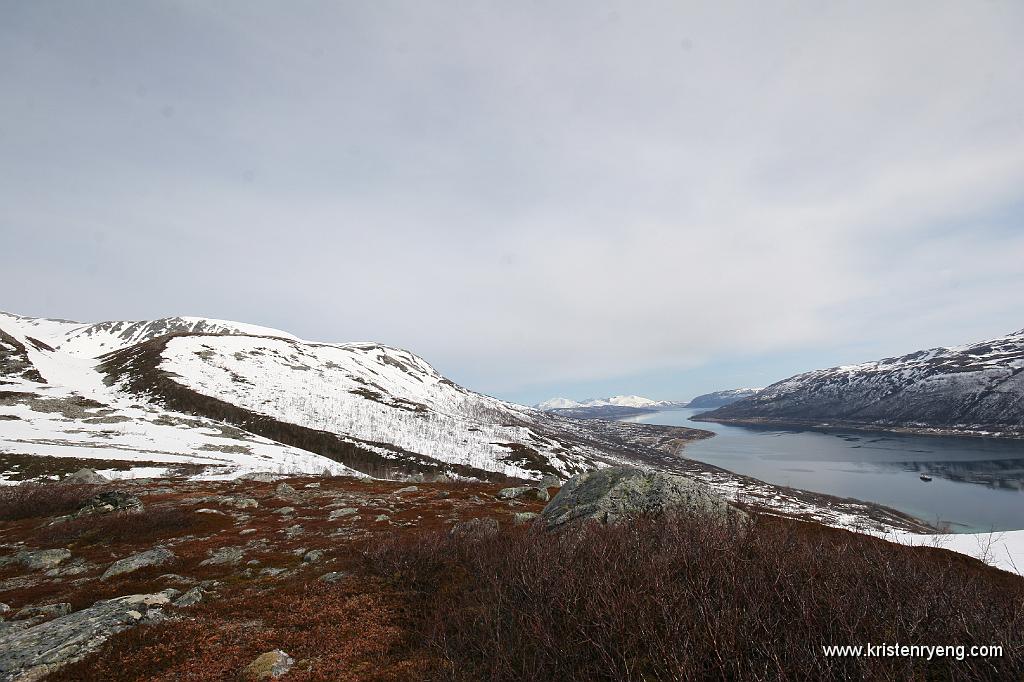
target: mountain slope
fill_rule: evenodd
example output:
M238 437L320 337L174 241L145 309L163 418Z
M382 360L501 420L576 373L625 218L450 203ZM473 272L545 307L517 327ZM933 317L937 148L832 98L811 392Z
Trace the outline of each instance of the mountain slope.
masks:
M968 435L998 435L1024 437L1024 335L1023 331L983 342L948 348L937 348L862 364L807 372L769 386L753 396L701 415L699 420L744 423L907 430L925 433L956 433Z
M222 333L236 333L257 327L192 318L173 318L149 322L114 322L91 324L33 318L0 313L0 479L19 479L19 470L49 470L57 473L90 463L112 475L151 475L167 469L190 472L205 471L208 477L239 474L248 471L357 473L345 466L311 452L273 441L213 419L187 412L176 412L120 392L107 385L96 367L98 359L89 355L98 348L122 348L168 329L218 328Z
M738 389L723 390L701 395L694 398L689 402L688 407L695 408L715 408L724 406L752 396L762 390L758 388L742 388Z
M442 474L489 478L535 479L547 473L561 477L608 464L660 459L700 431L683 429L654 437L614 425L600 429L472 392L449 381L411 352L372 343L331 344L306 342L280 331L236 323L196 318L90 324L0 314L0 459L26 455L201 465L221 476L253 471L361 473L377 476Z

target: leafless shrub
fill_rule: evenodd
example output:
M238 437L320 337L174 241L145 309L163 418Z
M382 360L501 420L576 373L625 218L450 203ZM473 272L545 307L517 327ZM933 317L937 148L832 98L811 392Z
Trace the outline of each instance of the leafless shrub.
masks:
M94 485L24 482L10 486L0 486L0 520L8 521L65 514L75 511L87 500L103 490Z
M694 517L665 522L642 520L618 527L593 526L557 535L516 528L491 536L469 538L446 534L394 538L368 551L370 567L418 595L417 628L423 643L447 663L442 677L470 680L570 679L575 680L783 679L1019 679L1024 672L1024 581L964 557L928 548L901 547L874 538L765 516L745 528L725 528ZM823 656L822 644L1001 644L1007 649L1001 658L830 658Z
M91 515L46 527L40 530L37 537L42 542L50 544L67 544L73 542L88 544L99 542L141 542L153 539L160 539L193 529L205 521L203 515L177 508L163 507L148 507L139 511L122 511L98 516Z

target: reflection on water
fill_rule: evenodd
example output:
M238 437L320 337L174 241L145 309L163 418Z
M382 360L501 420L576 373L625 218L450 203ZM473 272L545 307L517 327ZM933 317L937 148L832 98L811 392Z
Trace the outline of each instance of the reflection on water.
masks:
M992 439L908 436L894 434L821 432L765 427L744 427L689 421L695 410L675 410L631 417L630 421L688 426L715 431L716 437L687 445L686 456L767 481L841 496L868 500L891 506L930 522L950 522L956 530L974 531L1024 528L1024 442ZM934 477L929 483L920 479L921 473Z
M954 461L912 461L895 463L904 470L935 477L941 477L960 482L980 484L995 488L1019 492L1024 490L1024 459L1006 459L1002 460Z

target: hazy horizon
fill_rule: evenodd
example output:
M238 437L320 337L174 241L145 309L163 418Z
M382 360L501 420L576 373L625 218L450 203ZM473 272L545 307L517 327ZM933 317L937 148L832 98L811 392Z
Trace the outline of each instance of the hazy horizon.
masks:
M316 341L374 340L412 350L463 386L518 402L637 394L659 399L686 399L712 390L765 385L803 371L996 337L1024 327L1024 41L1018 39L1024 8L1020 3L593 3L531 4L305 3L298 7L249 2L0 3L0 88L0 263L8 283L0 308L17 314L91 321L196 315L267 325Z

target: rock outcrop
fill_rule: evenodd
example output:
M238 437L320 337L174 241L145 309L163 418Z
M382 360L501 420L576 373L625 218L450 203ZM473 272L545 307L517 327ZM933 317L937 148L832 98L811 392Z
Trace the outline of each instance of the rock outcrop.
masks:
M96 649L111 636L128 628L141 621L154 619L159 612L159 607L168 603L168 597L160 594L138 594L98 602L90 607L29 628L10 630L0 634L0 680L24 682L40 679L64 665L79 660Z
M101 580L105 580L151 566L161 565L175 558L175 554L170 550L161 546L114 562L101 576Z
M105 514L113 512L130 512L141 511L144 507L141 499L134 495L120 491L108 491L96 495L85 502L72 516L78 517L96 514Z
M717 522L742 519L746 514L734 507L703 483L686 477L628 467L613 467L583 473L570 479L542 512L541 518L549 529L573 522L591 520L604 524L614 524L626 519L639 516L659 516L675 513L696 513Z

